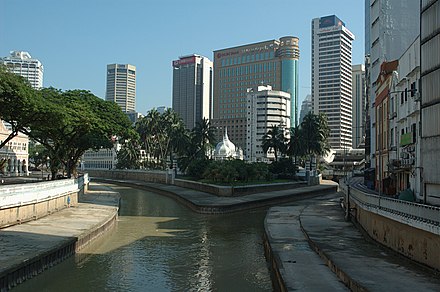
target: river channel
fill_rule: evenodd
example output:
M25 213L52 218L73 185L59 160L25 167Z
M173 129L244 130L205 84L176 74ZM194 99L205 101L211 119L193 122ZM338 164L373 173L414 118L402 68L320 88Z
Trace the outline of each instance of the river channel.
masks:
M120 214L116 228L74 256L16 287L13 291L235 291L272 291L272 285L263 250L262 237L264 231L263 222L267 210L260 210L221 215L202 215L194 212L170 198L139 189L112 185L122 196Z

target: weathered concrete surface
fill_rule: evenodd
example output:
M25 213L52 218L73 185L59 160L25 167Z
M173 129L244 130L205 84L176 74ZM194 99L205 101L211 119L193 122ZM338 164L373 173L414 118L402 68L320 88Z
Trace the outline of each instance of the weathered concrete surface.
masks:
M338 187L337 183L330 181L323 181L321 185L309 186L301 188L296 188L285 190L263 192L236 197L220 197L207 193L173 185L169 185L146 182L134 180L120 180L97 178L92 178L92 180L126 185L145 189L172 197L185 204L193 210L200 213L211 214L225 213L241 211L260 207L289 202L336 192Z
M10 287L40 272L49 266L69 256L80 249L113 225L116 220L120 195L103 186L91 185L84 202L80 202L78 206L64 209L58 212L37 220L6 228L0 230L0 290Z
M280 291L348 291L347 287L340 281L337 277L323 262L310 246L301 229L299 221L299 215L305 206L294 206L290 207L275 207L271 208L266 217L265 222L266 237L265 242L265 249L272 266L273 274L273 280Z
M301 226L310 243L326 262L343 280L353 291L440 291L440 278L438 274L407 259L375 243L371 240L366 240L358 229L350 222L344 221L344 213L339 204L339 195L334 195L333 197L314 199L300 203L308 205L300 215ZM295 207L284 207L292 210L285 213L295 212Z

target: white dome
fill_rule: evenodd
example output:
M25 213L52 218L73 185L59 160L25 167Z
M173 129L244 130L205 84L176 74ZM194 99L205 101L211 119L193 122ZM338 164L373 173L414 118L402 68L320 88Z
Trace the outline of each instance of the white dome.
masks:
M222 141L217 144L215 150L215 156L220 157L231 157L235 156L236 151L236 147L235 146L229 139L227 133L227 128L225 128L225 133Z

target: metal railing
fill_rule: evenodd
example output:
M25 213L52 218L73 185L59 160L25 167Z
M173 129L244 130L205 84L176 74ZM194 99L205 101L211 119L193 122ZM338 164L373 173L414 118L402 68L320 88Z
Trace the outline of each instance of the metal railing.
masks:
M361 208L368 211L411 226L420 229L439 235L440 235L440 207L405 201L387 197L367 193L353 186L350 186L349 191L349 195L350 201L354 201ZM347 186L342 179L340 180L340 188L345 194L347 197Z

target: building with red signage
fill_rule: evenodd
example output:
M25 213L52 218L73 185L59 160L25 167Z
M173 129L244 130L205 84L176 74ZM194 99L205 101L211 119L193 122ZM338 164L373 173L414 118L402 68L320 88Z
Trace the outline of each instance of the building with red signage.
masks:
M199 123L203 118L210 119L210 112L212 96L212 61L205 57L193 54L194 55L183 56L172 62L173 72L173 82L172 109L180 115L187 129L193 129L198 121Z
M227 126L229 136L236 145L243 149L247 149L246 141L247 131L246 127L247 115L247 89L256 87L260 85L270 85L273 90L290 93L291 97L290 123L292 126L297 124L298 71L299 49L297 37L287 36L276 40L272 40L223 49L214 51L214 79L213 102L213 124L218 130L220 136Z

